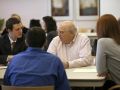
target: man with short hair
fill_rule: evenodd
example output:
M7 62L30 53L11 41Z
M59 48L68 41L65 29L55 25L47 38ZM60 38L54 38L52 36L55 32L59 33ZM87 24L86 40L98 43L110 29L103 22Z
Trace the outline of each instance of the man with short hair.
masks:
M46 52L47 51L42 50L43 46L45 43L46 39L46 35L44 30L39 27L33 27L27 32L26 39L26 43L28 47L29 48L25 51L18 54L14 56L12 60L9 64L4 77L4 83L5 85L20 86L45 86L52 85L56 88L53 90L70 90L70 89L67 78L63 65L60 59L57 57L51 54Z
M26 34L28 30L29 29L25 27L22 23L21 18L18 14L15 13L11 15L10 18L14 18L18 19L21 23L21 29L23 34ZM5 28L2 32L1 35L7 34L8 32L6 28L5 26Z
M20 52L25 50L26 48L24 35L22 33L22 28L21 30L22 26L20 20L19 20L15 18L9 18L6 22L6 30L9 32L5 34L0 37L0 65L6 65L8 61L12 58L12 56Z
M93 60L91 56L91 48L90 41L88 37L84 35L78 34L77 30L73 22L71 21L65 21L61 23L60 24L58 28L58 36L54 38L50 44L48 49L47 51L53 54L58 56L62 61L63 63L65 68L73 68L85 66L91 65L93 62Z

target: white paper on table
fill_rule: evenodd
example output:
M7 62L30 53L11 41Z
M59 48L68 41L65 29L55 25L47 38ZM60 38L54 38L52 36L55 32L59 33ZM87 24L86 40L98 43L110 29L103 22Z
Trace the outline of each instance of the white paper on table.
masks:
M76 69L72 72L97 72L96 69Z

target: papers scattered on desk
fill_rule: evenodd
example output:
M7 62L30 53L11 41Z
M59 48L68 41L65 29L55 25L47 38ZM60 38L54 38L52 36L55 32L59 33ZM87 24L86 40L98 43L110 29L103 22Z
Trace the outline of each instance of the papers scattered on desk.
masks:
M72 72L97 72L96 69L83 69L79 68L81 69L76 69Z
M8 67L6 66L0 66L0 69L6 69Z

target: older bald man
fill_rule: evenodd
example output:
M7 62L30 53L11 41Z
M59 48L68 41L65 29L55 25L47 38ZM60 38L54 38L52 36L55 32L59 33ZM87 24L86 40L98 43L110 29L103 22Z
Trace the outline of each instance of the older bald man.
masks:
M91 65L93 61L91 55L91 48L90 41L88 37L84 35L78 34L76 27L72 21L64 21L63 23L62 21L58 27L58 36L54 38L50 44L48 49L47 51L54 54L55 55L57 55L62 61L65 68L75 68L85 66Z

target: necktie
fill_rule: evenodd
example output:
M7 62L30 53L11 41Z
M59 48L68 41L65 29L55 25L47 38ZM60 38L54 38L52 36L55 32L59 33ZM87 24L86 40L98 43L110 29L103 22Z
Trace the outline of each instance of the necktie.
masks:
M12 51L15 46L15 42L12 42L11 47Z

